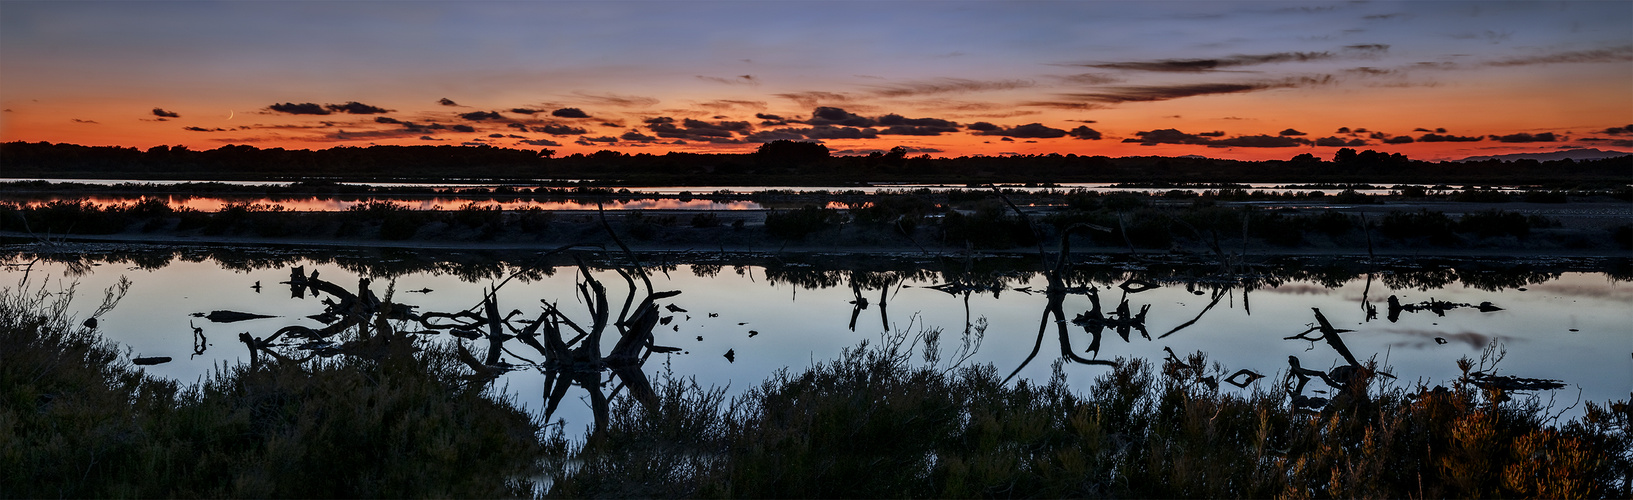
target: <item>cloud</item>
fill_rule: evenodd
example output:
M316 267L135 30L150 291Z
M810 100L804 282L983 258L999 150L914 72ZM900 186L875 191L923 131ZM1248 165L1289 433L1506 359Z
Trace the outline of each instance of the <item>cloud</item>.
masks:
M983 132L987 132L1001 130L1000 126L987 122L975 122L965 127L970 130L974 130Z
M734 133L746 134L752 130L752 125L746 121L727 121L711 122L687 118L682 120L678 126L675 119L668 117L657 117L644 120L648 129L655 132L658 137L676 139L704 140L713 142L717 139L730 139Z
M541 110L528 108L512 108L510 112L518 114L529 115L533 115L544 111Z
M651 97L623 95L608 93L596 94L581 92L574 93L582 98L589 100L601 105L621 107L649 107L658 104L659 100Z
M442 98L438 101L440 105L447 106L459 106L456 102L450 99L446 98Z
M1355 44L1345 46L1343 50L1350 52L1359 52L1371 55L1381 54L1387 52L1391 46L1387 44Z
M450 129L456 132L464 132L466 133L475 132L475 128L467 125L459 124L455 124L450 127Z
M1202 145L1210 147L1229 147L1274 148L1302 146L1315 143L1305 138L1264 135L1244 136L1222 139L1216 139L1200 134L1190 134L1174 129L1156 129L1158 130L1135 132L1136 138L1123 139L1124 143L1139 143L1147 146L1159 144L1173 144Z
M1102 139L1102 134L1095 130L1086 126L1080 126L1069 131L1069 135L1077 139L1088 140L1098 140Z
M786 125L789 123L786 119L779 115L760 113L756 113L755 117L762 120L761 125L764 126L775 126Z
M552 123L530 129L534 132L545 133L558 136L577 135L585 134L587 130L583 128L560 124L556 124Z
M1078 64L1085 67L1130 71L1165 72L1211 72L1226 68L1288 62L1305 62L1329 59L1334 56L1328 52L1282 52L1278 53L1249 55L1235 55L1221 58L1201 59L1169 59L1089 64Z
M618 139L613 137L608 136L596 137L580 136L575 142L575 144L587 146L593 146L598 144L598 143L611 144L618 142Z
M547 139L540 139L538 140L523 140L518 142L534 146L543 146L558 147L563 144Z
M70 120L76 123L93 124L98 124L98 122L93 120L87 120L74 118Z
M904 83L880 86L875 86L872 94L883 97L902 97L978 91L1007 90L1031 87L1036 83L1025 80L1003 80L987 81L953 78L942 78L936 80Z
M888 127L879 133L882 135L938 136L944 133L958 132L959 124L948 120L935 118L907 118L897 114L887 114L875 120L879 125Z
M284 103L280 104L274 104L268 107L273 111L299 115L329 115L331 112L320 105L315 103L303 103L299 104L291 103Z
M351 114L378 114L390 112L390 110L353 101L342 104L326 104L325 108L333 112Z
M1388 138L1383 141L1386 144L1404 144L1416 142L1413 137L1409 136L1402 135Z
M1378 76L1394 74L1398 72L1397 70L1375 68L1373 67L1357 67L1344 70L1350 73L1356 73L1367 76Z
M1308 134L1297 130L1295 129L1289 128L1279 132L1279 136L1303 136Z
M1197 136L1206 137L1222 137L1226 135L1224 131L1214 131L1210 132L1205 132L1196 134Z
M1560 63L1592 63L1625 62L1633 61L1633 44L1620 46L1589 50L1561 52L1503 59L1484 63L1489 66L1502 67Z
M1480 349L1486 347L1495 337L1471 331L1449 332L1421 329L1395 328L1387 328L1382 331L1404 336L1410 338L1391 342L1389 345L1417 348L1431 348L1440 344L1435 339L1440 338L1468 345L1472 349ZM1496 336L1495 339L1502 341L1510 341L1515 339L1508 337Z
M871 127L877 125L876 120L851 113L836 107L816 107L813 111L810 119L804 122L811 125L835 125L853 127Z
M591 116L578 108L563 108L557 109L551 112L552 116L567 118L588 118Z
M432 130L442 130L447 129L447 127L437 123L433 123L425 125L418 124L411 122L401 121L403 122L394 122L403 125L405 131L413 132L417 133ZM379 121L378 117L375 121Z
M627 132L626 132L619 137L621 140L642 143L649 143L654 142L658 139L655 137L642 134L637 131L632 130Z
M882 155L889 152L883 149L841 149L831 151L833 155L854 156L863 156L877 153ZM941 149L926 147L897 146L907 153L940 153L945 151Z
M710 76L696 75L695 77L701 80L730 85L759 85L760 81L752 75L740 75L730 78L726 78Z
M192 126L184 127L184 130L202 132L208 132L225 131L225 129L219 128L212 129L200 127Z
M1306 139L1281 136L1254 135L1215 140L1206 145L1213 147L1239 147L1262 148L1277 148L1303 146L1312 144L1312 142Z
M427 135L419 137L419 140L428 141L441 141L446 139L437 138Z
M1032 123L1011 128L984 131L977 135L994 136L999 136L1019 138L1057 138L1067 136L1067 131L1046 126L1039 123Z
M1068 84L1089 85L1101 85L1120 82L1124 79L1096 73L1083 73L1080 74L1057 76L1052 77Z
M1355 147L1368 145L1367 141L1360 139L1349 139L1347 140L1342 138L1330 136L1316 139L1313 145L1327 147Z
M777 140L803 140L812 139L816 140L831 139L877 139L879 134L877 130L871 128L839 127L824 125L820 125L809 128L788 128L756 132L746 136L744 140L748 142L769 142Z
M374 118L375 123L390 124L397 124L402 123L401 121L390 117L379 116Z
M847 94L830 92L814 91L800 92L773 94L776 96L792 100L803 107L814 107L828 103L843 103L851 101L852 97Z
M1419 142L1479 142L1485 138L1478 136L1466 136L1444 135L1432 133L1428 133L1418 137L1416 140Z
M1210 83L1174 85L1113 87L1104 92L1060 94L1064 97L1089 103L1119 104L1117 103L1162 101L1196 96L1250 92L1331 83L1331 76L1297 78L1279 81L1248 83Z
M1555 142L1557 139L1554 133L1548 132L1533 135L1528 133L1519 133L1501 136L1495 135L1489 136L1491 139L1506 143Z
M500 119L504 118L497 112L484 112L479 111L459 114L459 118L472 121L479 121L491 119Z
M715 100L697 104L701 107L712 110L727 110L739 108L758 109L762 109L766 107L767 103L763 101L745 100Z
M156 107L152 109L152 114L159 117L168 118L176 118L180 117L179 113L174 112L165 110L161 108Z
M1612 127L1606 129L1600 132L1611 135L1618 135L1633 134L1633 124L1620 127Z

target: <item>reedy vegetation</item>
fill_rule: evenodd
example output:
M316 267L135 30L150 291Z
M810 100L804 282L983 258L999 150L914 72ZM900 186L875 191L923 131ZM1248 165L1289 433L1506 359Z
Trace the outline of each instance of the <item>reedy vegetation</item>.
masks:
M434 348L372 360L344 357L308 363L270 362L257 367L224 367L214 377L191 386L155 379L127 365L118 349L68 313L72 287L62 293L24 284L0 294L0 496L521 496L540 492L528 479L547 478L549 497L954 497L993 496L1096 497L1628 497L1633 476L1633 433L1627 401L1586 405L1582 419L1558 423L1539 402L1456 382L1450 387L1396 386L1374 380L1341 395L1321 414L1290 412L1287 390L1274 382L1224 392L1201 377L1225 373L1199 353L1159 368L1139 359L1120 360L1080 395L1069 389L1059 365L1048 382L1004 385L991 365L963 366L959 350L942 360L939 331L898 332L801 371L785 371L736 397L667 373L659 379L657 404L646 407L625 397L616 402L607 434L571 444L494 392L465 383L466 371L447 350ZM1493 351L1477 367L1483 371L1500 356Z

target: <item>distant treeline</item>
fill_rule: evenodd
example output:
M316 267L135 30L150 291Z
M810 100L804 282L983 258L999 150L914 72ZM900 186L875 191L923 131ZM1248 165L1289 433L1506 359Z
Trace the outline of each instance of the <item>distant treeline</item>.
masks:
M0 144L0 177L244 180L326 178L354 180L547 179L597 180L636 184L701 185L842 185L864 182L1013 183L1112 182L1338 182L1521 184L1545 184L1565 187L1596 184L1624 184L1633 178L1633 156L1596 160L1440 162L1415 161L1403 155L1343 148L1328 160L1306 153L1287 160L1245 161L1189 157L1111 157L1064 154L938 158L909 156L904 148L862 156L833 156L823 144L777 140L745 154L705 154L676 152L632 155L609 150L558 157L549 149L525 150L480 146L378 146L299 150L233 145L198 152L182 146L158 146L146 149L110 146L14 142Z

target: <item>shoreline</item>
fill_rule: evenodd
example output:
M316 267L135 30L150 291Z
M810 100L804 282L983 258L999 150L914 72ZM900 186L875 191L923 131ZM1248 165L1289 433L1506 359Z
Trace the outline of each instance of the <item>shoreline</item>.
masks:
M533 242L427 240L334 239L302 237L295 238L158 234L53 235L43 239L37 235L14 231L0 231L0 248L47 243L86 243L193 246L263 246L340 249L377 249L441 251L549 251L574 243L565 241ZM834 254L918 256L1013 255L1036 255L1036 248L1025 247L975 250L949 247L918 247L906 245L824 245L807 242L791 242L780 245L716 245L715 249L696 245L626 241L631 251L661 254L706 253L728 255L803 254ZM1370 256L1398 258L1403 257L1445 258L1450 257L1488 258L1633 258L1633 251L1598 248L1580 249L1397 247L1376 248ZM1369 252L1348 248L1306 247L1276 247L1272 248L1250 248L1246 253L1226 252L1231 256L1252 257L1310 256L1368 258ZM1132 253L1125 247L1087 245L1074 242L1069 253L1075 255L1112 255L1134 257L1184 257L1211 258L1208 252L1192 249L1182 251L1143 249ZM602 252L619 252L615 244L599 239L580 242L582 249L599 247ZM1045 251L1054 255L1059 251L1046 244Z

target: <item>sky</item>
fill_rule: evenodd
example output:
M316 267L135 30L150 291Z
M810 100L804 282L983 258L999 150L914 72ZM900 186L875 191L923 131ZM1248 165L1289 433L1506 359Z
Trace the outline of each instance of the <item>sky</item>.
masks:
M0 141L59 142L144 148L167 144L207 150L230 144L303 149L376 145L484 145L574 153L748 152L773 139L820 141L838 155L902 148L935 157L1022 154L1206 156L1239 159L1286 159L1305 152L1328 159L1341 147L1379 150L1429 160L1578 148L1633 151L1633 2L1433 2L799 1L399 2L391 1L89 2L0 0Z

